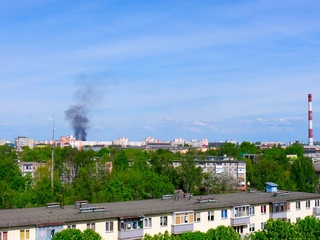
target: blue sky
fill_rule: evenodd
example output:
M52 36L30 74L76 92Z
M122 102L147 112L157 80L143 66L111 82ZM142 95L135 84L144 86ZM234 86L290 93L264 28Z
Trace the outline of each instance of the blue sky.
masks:
M77 101L74 97L77 80L83 76L93 82L97 100L92 103L89 113L90 125L88 132L88 140L111 140L117 137L127 137L131 140L141 140L149 136L162 140L171 140L176 137L195 139L207 138L211 141L227 140L250 141L307 141L307 93L313 93L314 136L316 141L320 139L320 1L170 1L90 1L0 0L0 107L1 111L0 128L0 139L13 140L18 134L40 140L50 139L52 123L47 118L55 116L56 137L72 134L72 129L65 119L64 111Z

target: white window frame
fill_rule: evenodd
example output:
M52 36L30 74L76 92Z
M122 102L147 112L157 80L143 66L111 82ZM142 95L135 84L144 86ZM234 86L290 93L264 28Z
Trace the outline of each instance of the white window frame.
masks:
M315 207L320 207L320 199L316 199L315 202Z
M68 225L67 228L70 229L76 229L76 225Z
M302 202L298 201L296 203L296 210L301 210L301 203Z
M87 223L87 229L93 229L91 230L95 231L95 223Z
M201 222L201 213L199 212L194 212L194 223L198 223Z
M208 220L209 222L214 221L214 211L208 211Z
M255 207L254 206L250 206L249 210L249 214L250 216L254 216L255 214Z
M249 232L251 232L251 233L255 231L255 224L253 223L249 225Z
M261 230L264 230L264 225L267 223L265 222L261 222Z
M152 218L150 217L148 218L144 218L144 228L152 228Z
M105 231L108 232L113 232L114 230L114 222L112 221L107 221L105 227Z
M306 202L306 207L308 210L311 206L311 202L312 201L308 200Z
M265 205L261 205L261 210L261 214L267 214L267 206ZM263 208L265 210L262 211Z
M161 227L165 227L168 226L168 216L161 216L160 219L160 225Z
M243 226L236 226L232 228L234 228L234 229L237 233L242 234L243 232Z

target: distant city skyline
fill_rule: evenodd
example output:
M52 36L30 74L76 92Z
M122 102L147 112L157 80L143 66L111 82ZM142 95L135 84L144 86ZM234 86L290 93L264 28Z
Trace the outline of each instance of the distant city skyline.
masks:
M0 7L0 79L1 83L0 94L0 138L12 141L18 136L25 136L38 140L50 140L52 133L52 119L55 119L56 138L74 134L73 129L65 118L65 111L80 100L75 97L77 83L83 76L94 84L94 101L89 101L87 140L103 141L126 137L133 142L149 137L167 141L177 138L217 141L231 140L242 141L298 141L308 142L308 93L313 95L313 133L315 142L320 139L320 1L232 1L224 2L202 1L114 1L69 1L47 0L14 1L2 0Z

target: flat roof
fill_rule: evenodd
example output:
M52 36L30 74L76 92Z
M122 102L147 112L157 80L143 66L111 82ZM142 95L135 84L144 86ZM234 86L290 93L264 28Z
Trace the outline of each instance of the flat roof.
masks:
M157 199L107 203L89 204L85 207L103 207L107 210L100 212L84 212L80 213L78 208L73 205L67 205L63 208L48 208L44 207L15 209L0 210L0 228L7 228L21 226L40 226L44 224L71 223L77 222L94 221L106 219L119 218L134 216L162 214L166 214L174 212L193 210L219 209L227 207L246 205L266 204L275 202L292 201L308 199L320 199L320 194L288 191L289 195L282 195L276 196L272 193L262 192L258 191L256 192L241 192L226 194L219 194L196 196L188 198L177 200L172 199L166 200ZM208 198L217 200L217 202L198 203L198 199L206 199Z

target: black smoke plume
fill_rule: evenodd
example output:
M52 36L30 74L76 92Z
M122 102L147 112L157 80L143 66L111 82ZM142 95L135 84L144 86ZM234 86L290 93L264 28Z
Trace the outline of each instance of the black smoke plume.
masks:
M76 102L75 104L70 106L65 112L65 119L69 121L73 129L75 138L78 140L86 141L88 127L89 129L89 123L90 123L88 114L91 108L99 99L99 91L95 91L98 84L96 80L92 79L85 75L81 75L76 81L77 89L74 94L74 99Z

